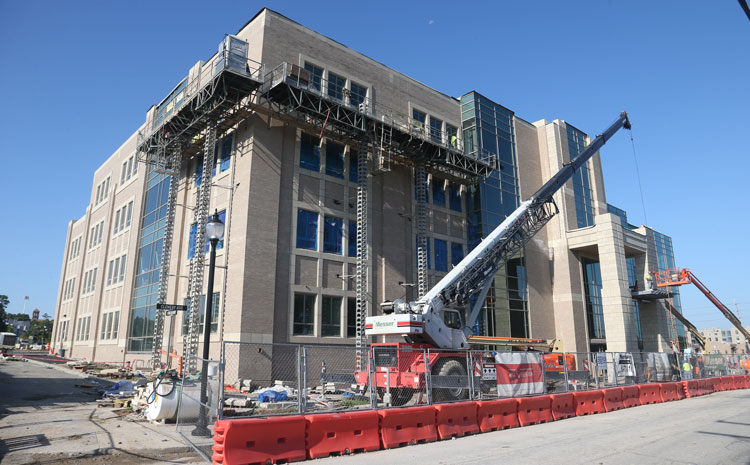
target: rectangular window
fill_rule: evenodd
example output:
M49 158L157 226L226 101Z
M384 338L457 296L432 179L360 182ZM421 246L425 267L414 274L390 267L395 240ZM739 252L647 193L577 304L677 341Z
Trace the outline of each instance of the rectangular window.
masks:
M349 156L349 181L353 183L358 183L358 154L351 150L350 149Z
M446 135L447 141L453 148L457 148L458 146L457 131L456 127L446 123Z
M111 338L113 339L117 339L119 326L120 311L115 311L111 319L112 319L112 331Z
M107 285L111 285L112 283L112 279L114 268L114 261L110 259L108 269Z
M294 300L293 329L293 335L313 335L314 323L315 300L316 296L314 295L295 293Z
M365 103L367 92L367 88L353 82L351 83L350 98L350 103L351 105L359 108L359 105Z
M462 212L462 202L460 190L459 185L451 183L449 190L449 203L450 209L455 211Z
M451 262L453 266L457 265L464 257L463 245L459 243L451 243Z
M223 139L220 147L218 159L219 171L223 172L229 169L230 165L232 148L233 137L232 133Z
M328 78L327 93L329 97L339 100L343 100L344 95L343 92L346 83L346 79L330 72L328 74Z
M124 163L123 161L121 172L121 184L122 186L125 182L127 178L126 179L126 174L128 162L126 160Z
M298 211L297 224L296 247L302 249L317 250L318 213L300 209Z
M128 160L127 171L127 179L129 179L135 174L134 157L135 156L131 156ZM136 167L137 165L137 160L135 163Z
M300 167L317 172L320 172L320 142L318 138L302 132L300 144Z
M328 175L343 179L344 177L344 145L329 141L326 145L326 164L325 173Z
M343 220L340 218L325 216L324 219L324 244L323 251L328 253L341 254L343 253Z
M341 333L341 309L342 297L322 296L322 302L321 317L322 321L321 334L324 337L329 336L340 337Z
M443 124L442 120L430 116L430 137L433 141L438 142L442 142L442 124Z
M119 273L119 277L118 281L120 282L124 281L126 265L126 255L123 255L121 258Z
M347 337L356 337L356 299L351 297L347 298Z
M318 91L321 91L322 77L323 73L323 69L308 63L306 63L304 67L306 70L310 72L310 82L309 87Z
M133 201L130 201L127 207L126 222L126 227L130 227L131 223L132 215Z
M90 292L91 292L95 291L96 287L96 277L98 269L99 268L94 268L92 274L90 286Z
M106 338L106 329L107 321L109 317L110 314L103 314L101 318L100 335L100 339L103 339L102 340Z
M444 208L446 199L445 196L445 192L444 181L437 179L433 178L432 185L432 191L433 203Z
M117 210L115 215L115 219L114 224L113 233L117 233L119 229L120 219L120 210Z
M412 121L413 129L419 132L423 133L425 129L426 119L426 115L427 114L413 108L412 115Z
M348 224L348 255L351 257L356 257L357 251L357 225L355 221L350 220Z
M583 269L584 288L585 292L588 322L589 339L604 339L606 335L604 321L602 297L602 283L600 263L583 257L581 261Z
M197 223L193 223L190 228L189 232L188 251L188 259L192 259L195 253L195 245L197 230Z
M435 270L439 271L448 272L448 264L447 243L445 240L434 239L435 255Z

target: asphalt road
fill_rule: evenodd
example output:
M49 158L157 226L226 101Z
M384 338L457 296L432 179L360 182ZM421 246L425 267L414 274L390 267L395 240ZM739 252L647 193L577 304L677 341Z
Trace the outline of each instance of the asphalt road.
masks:
M715 393L707 396L666 403L636 407L608 413L568 419L550 423L476 435L457 439L342 457L333 457L316 460L315 465L427 464L434 465L470 465L527 464L532 465L565 464L626 465L667 464L750 464L750 389Z
M17 350L11 352L13 355L21 357L46 363L57 364L62 364L66 363L70 359L55 357L51 355L46 351Z

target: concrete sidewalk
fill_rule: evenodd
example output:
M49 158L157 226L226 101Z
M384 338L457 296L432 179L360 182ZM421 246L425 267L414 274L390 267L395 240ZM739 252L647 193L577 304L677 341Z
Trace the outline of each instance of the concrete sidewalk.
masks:
M176 432L175 426L129 421L112 408L97 408L98 391L107 387L105 382L96 385L96 379L53 366L30 362L0 362L0 453L2 464L61 463L71 462L82 463L132 464L137 463L201 463L199 457L182 440Z

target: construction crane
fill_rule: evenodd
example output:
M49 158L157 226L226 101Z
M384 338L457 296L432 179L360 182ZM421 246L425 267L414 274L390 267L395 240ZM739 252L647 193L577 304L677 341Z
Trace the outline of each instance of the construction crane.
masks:
M406 343L372 343L371 350L377 386L395 390L394 403L408 401L406 393L410 393L424 382L424 373L428 370L437 377L466 375L467 353L469 338L497 271L519 252L530 239L559 211L552 196L621 128L630 129L630 123L626 112L622 112L616 121L601 134L575 158L566 164L535 193L512 213L443 278L417 301L407 302L399 299L382 303L383 315L368 317L364 323L367 336L386 335L401 335L406 339ZM437 389L434 394L447 400L465 398L467 388ZM360 385L370 385L369 372L359 371L354 375ZM426 359L422 356L424 349L453 349L437 352ZM465 323L462 317L468 310L469 316Z
M742 326L741 322L730 309L725 306L688 268L671 268L666 270L652 272L657 287L662 288L666 287L679 286L692 283L703 293L738 330L746 339L750 344L750 333Z

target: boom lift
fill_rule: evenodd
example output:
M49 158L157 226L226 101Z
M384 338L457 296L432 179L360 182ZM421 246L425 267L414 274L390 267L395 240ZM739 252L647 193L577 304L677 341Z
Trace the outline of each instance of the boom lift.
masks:
M729 308L727 308L688 268L672 268L662 271L657 271L653 272L654 277L657 287L663 288L664 287L679 286L692 283L704 294L739 331L746 339L750 344L750 333L742 325L740 321Z
M374 366L377 387L395 390L394 403L409 401L405 393L423 386L426 371L438 376L465 376L470 335L484 302L496 272L521 250L528 241L559 211L552 196L621 128L630 129L630 123L626 112L622 112L616 121L601 134L574 159L567 163L536 192L513 212L442 279L419 300L408 302L398 299L380 304L384 315L367 317L365 327L366 335L400 335L407 339L405 343L373 343L371 347L371 359ZM464 386L451 389L437 389L434 394L447 400L465 398L467 390ZM369 385L368 372L361 371L354 374L359 385ZM425 361L423 349L449 349L432 354ZM468 309L469 318L464 322L463 314Z

